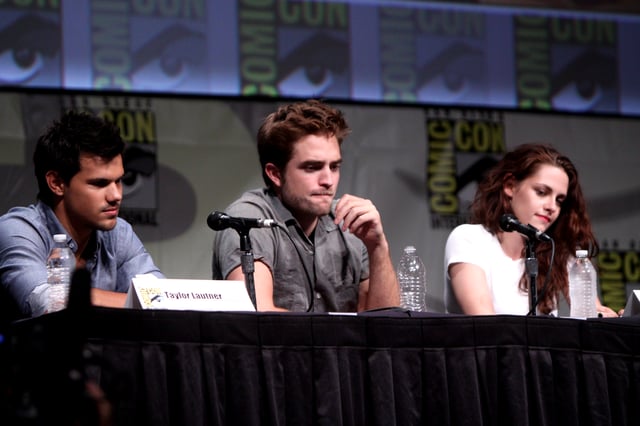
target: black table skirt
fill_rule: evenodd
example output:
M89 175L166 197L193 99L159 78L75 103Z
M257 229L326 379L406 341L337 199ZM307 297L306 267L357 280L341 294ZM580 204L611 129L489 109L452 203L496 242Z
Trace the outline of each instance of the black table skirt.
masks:
M31 393L39 404L39 395L50 395L63 376L50 371L77 366L102 387L111 403L115 425L419 425L640 425L640 321L634 318L577 320L544 317L408 315L402 312L380 312L357 316L302 314L219 313L93 309L80 317L63 312L13 324L15 377L22 375L21 387L39 389Z

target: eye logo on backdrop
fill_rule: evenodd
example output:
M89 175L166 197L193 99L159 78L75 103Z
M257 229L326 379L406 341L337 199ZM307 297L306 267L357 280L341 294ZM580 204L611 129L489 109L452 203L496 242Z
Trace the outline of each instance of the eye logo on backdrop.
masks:
M61 69L61 42L60 15L58 2L14 2L10 4L0 1L0 85L37 86L62 86Z
M386 101L412 101L446 103L481 102L489 91L487 77L486 39L485 18L483 14L428 9L390 8L379 8L380 56L382 96Z
M489 111L449 109L430 109L426 111L427 147L427 196L431 217L431 225L433 229L453 229L456 225L469 222L469 207L474 196L477 184L506 151L504 136L504 125L501 113Z
M91 52L92 87L100 89L176 91L195 91L207 84L207 60L205 1L141 2L94 0L91 4Z
M617 57L617 24L612 21L601 21L581 19L572 19L522 15L515 18L514 23L517 103L522 109L561 110L583 112L617 112L619 108L619 93Z
M304 2L277 0L274 6L273 2L241 2L238 6L238 28L240 52L239 58L241 93L245 95L286 96L327 96L348 98L350 94L350 70L348 5L329 2Z

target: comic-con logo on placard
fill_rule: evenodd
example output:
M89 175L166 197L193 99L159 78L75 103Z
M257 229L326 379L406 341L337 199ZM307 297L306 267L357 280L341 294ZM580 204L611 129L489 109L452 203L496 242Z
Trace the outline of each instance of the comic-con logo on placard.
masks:
M527 109L558 110L602 112L617 112L619 108L619 96L617 46L617 25L615 21L564 18L535 15L522 15L514 18L516 85L517 101L520 108Z
M117 125L120 130L121 136L126 145L123 155L123 164L125 171L122 181L123 185L123 200L121 204L119 215L132 224L157 225L158 195L158 163L157 158L158 150L156 117L150 98L103 97L79 96L66 99L67 108L90 111Z
M428 147L427 152L427 195L431 216L431 225L433 229L450 229L469 220L469 207L474 196L477 184L506 151L504 137L504 126L501 112L465 110L431 109L426 112L426 123Z
M437 9L412 9L404 7L386 7L379 9L380 69L383 99L389 101L412 101L446 103L478 103L484 100L489 91L485 50L486 46L485 14Z
M616 240L611 243L604 242L598 255L597 264L602 301L603 304L617 311L625 307L626 302L633 291L640 289L640 252L635 243L630 244L627 248L621 248Z
M46 87L59 87L62 83L61 35L60 12L59 1L0 1L0 85Z
M206 13L204 0L194 1L179 0L169 2L157 1L99 0L90 1L91 45L92 87L99 89L140 90L186 92L204 87L207 83Z
M238 2L238 32L240 52L239 63L241 79L241 94L246 95L309 97L323 96L348 98L350 93L349 7L346 3L336 2L302 2L290 0L277 0L273 2Z

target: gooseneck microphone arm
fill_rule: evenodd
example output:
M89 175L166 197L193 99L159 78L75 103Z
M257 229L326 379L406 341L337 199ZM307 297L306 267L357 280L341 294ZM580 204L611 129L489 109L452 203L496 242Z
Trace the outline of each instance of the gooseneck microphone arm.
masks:
M537 297L537 286L538 266L538 262L535 251L536 250L537 240L533 239L526 239L526 250L525 267L530 280L529 291L529 310L528 315L534 316L537 315L537 306L538 302Z
M240 237L240 248L242 252L241 257L241 267L245 280L245 285L251 301L256 309L257 311L257 303L255 291L254 271L255 271L254 259L249 234L250 227L245 229L236 229Z
M249 232L253 228L267 228L279 226L274 219L267 219L232 217L223 212L217 211L210 213L207 219L207 223L210 228L216 231L220 231L229 228L233 228L238 233L240 238L241 260L241 268L243 273L248 294L257 311L257 304L255 290L254 274L255 268Z
M515 231L525 236L526 251L525 258L525 265L526 271L529 277L529 310L528 315L536 316L538 300L537 289L538 263L535 251L538 242L549 242L553 245L553 239L548 235L529 224L525 225L519 222L517 218L512 214L503 214L500 219L500 228L506 232L511 232ZM547 274L547 279L550 277Z

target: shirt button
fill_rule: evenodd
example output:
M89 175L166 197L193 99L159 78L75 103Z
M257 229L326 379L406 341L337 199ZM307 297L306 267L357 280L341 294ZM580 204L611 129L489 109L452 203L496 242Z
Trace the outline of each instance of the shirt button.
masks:
M315 292L315 295L316 299L321 299L321 294L317 292Z

